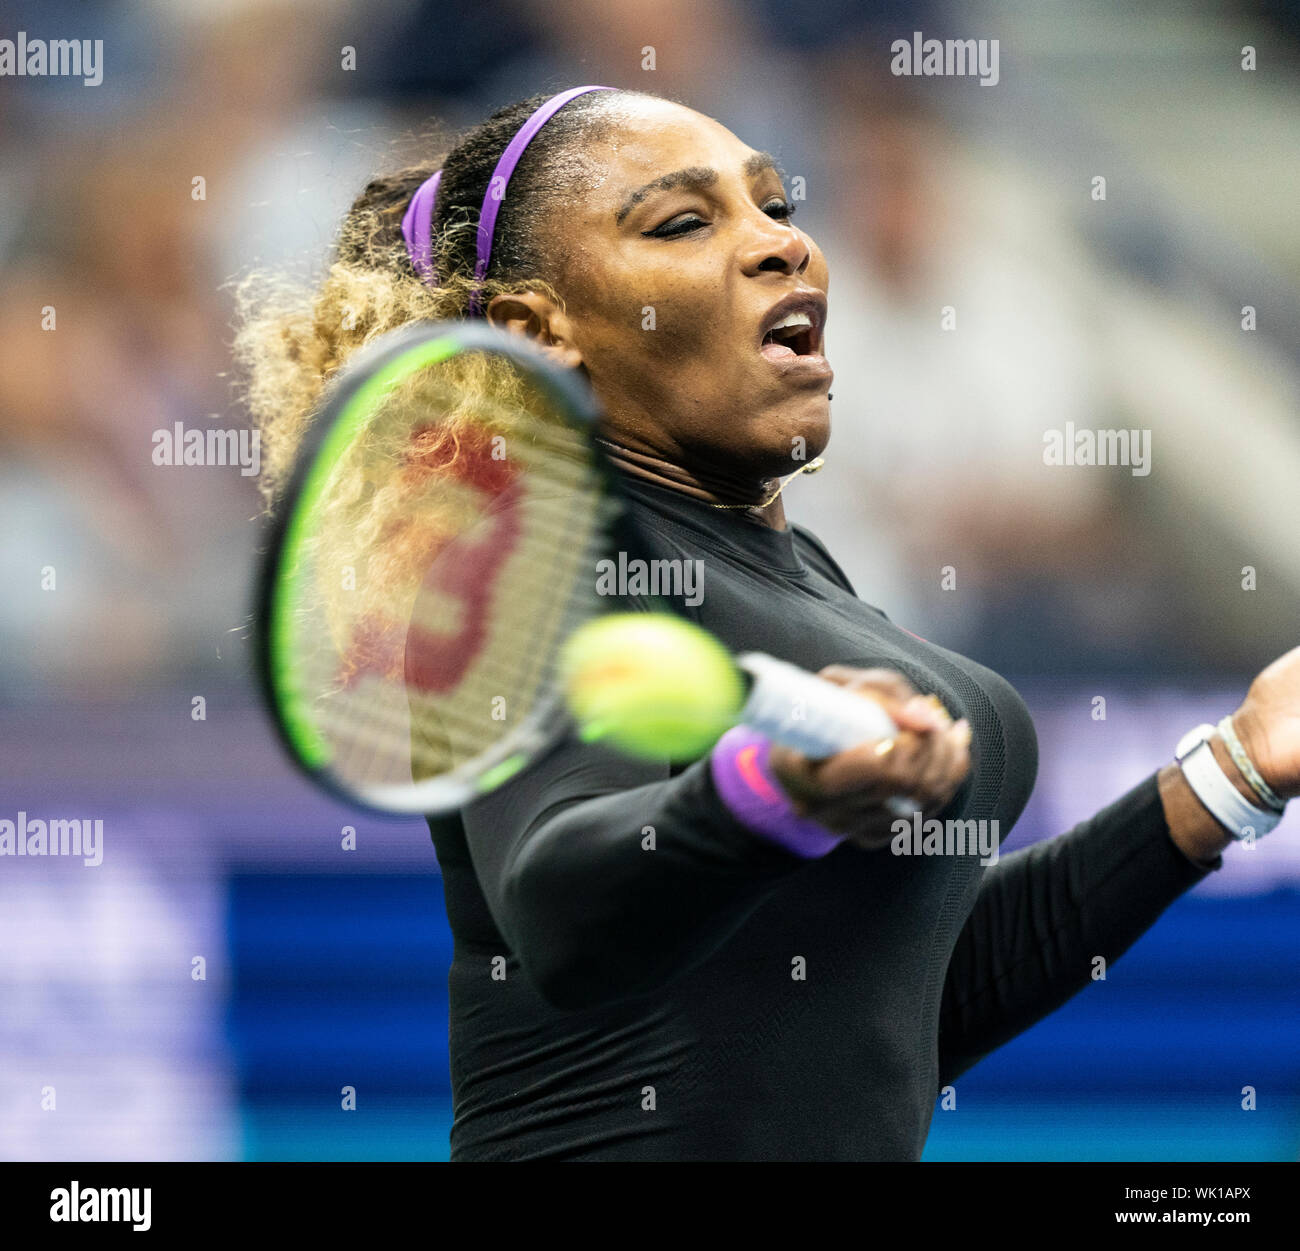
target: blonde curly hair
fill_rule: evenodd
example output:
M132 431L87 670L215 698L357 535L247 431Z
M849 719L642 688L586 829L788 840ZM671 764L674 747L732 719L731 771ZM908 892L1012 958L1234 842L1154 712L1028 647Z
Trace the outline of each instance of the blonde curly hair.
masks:
M613 90L578 96L552 117L528 146L512 174L494 231L491 263L481 283L473 277L478 213L500 154L521 125L550 95L537 95L505 107L465 134L441 160L415 165L371 180L344 218L326 274L314 288L271 273L253 273L236 285L237 329L233 346L244 402L262 439L263 495L272 503L286 482L299 443L331 379L356 351L386 332L418 319L463 318L476 288L485 307L494 295L536 290L563 305L562 295L550 278L561 268L566 249L546 228L551 209L563 202L588 166L582 149L618 121L626 97L646 94ZM401 219L414 192L439 168L443 172L432 222L437 285L426 285L415 272L401 234Z
M481 280L474 277L478 208L501 151L546 95L519 101L470 131L443 160L416 165L373 179L345 215L323 280L312 287L275 274L253 273L236 286L239 320L234 346L246 405L263 443L260 485L269 509L278 500L294 468L298 448L333 379L357 351L384 334L415 321L462 318L476 292L485 308L495 294L541 291L563 308L562 292L545 275L564 268L565 249L546 228L551 209L570 195L584 167L582 145L611 123L619 110L610 90L574 100L544 127L514 170L494 235L491 266ZM449 411L436 396L437 424L413 431L408 420L372 420L334 468L310 538L311 579L338 655L345 660L340 683L362 670L399 678L420 578L449 537L462 531L506 480L487 465L486 442L509 433L496 414L529 409L519 374L506 360L468 353L439 368L455 376L456 407ZM436 281L426 284L414 269L401 232L401 220L414 192L439 168L442 174L432 225ZM551 455L564 455L563 447L547 439Z

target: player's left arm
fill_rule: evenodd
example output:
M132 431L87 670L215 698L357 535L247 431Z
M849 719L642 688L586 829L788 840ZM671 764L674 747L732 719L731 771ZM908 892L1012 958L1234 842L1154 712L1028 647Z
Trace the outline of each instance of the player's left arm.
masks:
M1092 982L1099 958L1108 965L1125 952L1177 897L1221 865L1221 853L1233 840L1194 794L1177 764L1170 764L1067 833L1012 854L988 871L949 963L940 1010L940 1082L946 1084L996 1048L1047 1015ZM1232 721L1238 737L1265 782L1284 800L1300 795L1300 647L1282 656L1257 676ZM1259 803L1217 733L1211 745L1220 767L1248 800Z

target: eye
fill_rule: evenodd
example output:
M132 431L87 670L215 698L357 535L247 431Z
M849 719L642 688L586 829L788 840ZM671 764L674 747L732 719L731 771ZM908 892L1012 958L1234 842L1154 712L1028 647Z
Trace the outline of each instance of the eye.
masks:
M764 206L763 211L770 216L778 220L788 220L792 217L796 210L795 206L783 200L774 200Z
M674 218L650 230L642 232L644 236L662 238L671 238L690 233L706 224L702 219L693 214L684 214Z

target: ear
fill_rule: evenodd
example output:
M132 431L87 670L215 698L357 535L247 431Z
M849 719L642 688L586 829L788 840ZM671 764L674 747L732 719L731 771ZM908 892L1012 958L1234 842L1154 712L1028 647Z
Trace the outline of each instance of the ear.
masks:
M559 364L573 368L582 366L582 354L573 341L573 324L558 304L548 296L532 291L494 296L487 306L486 318L492 324L529 337Z

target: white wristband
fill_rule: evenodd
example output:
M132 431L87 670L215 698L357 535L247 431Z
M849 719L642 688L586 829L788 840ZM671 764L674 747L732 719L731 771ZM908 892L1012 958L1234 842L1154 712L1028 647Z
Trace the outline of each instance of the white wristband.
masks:
M1179 743L1175 751L1175 756L1192 790L1215 818L1235 840L1258 838L1274 829L1281 819L1281 814L1259 808L1247 801L1222 770L1211 749L1210 738L1215 732L1215 726L1204 724L1189 732Z

